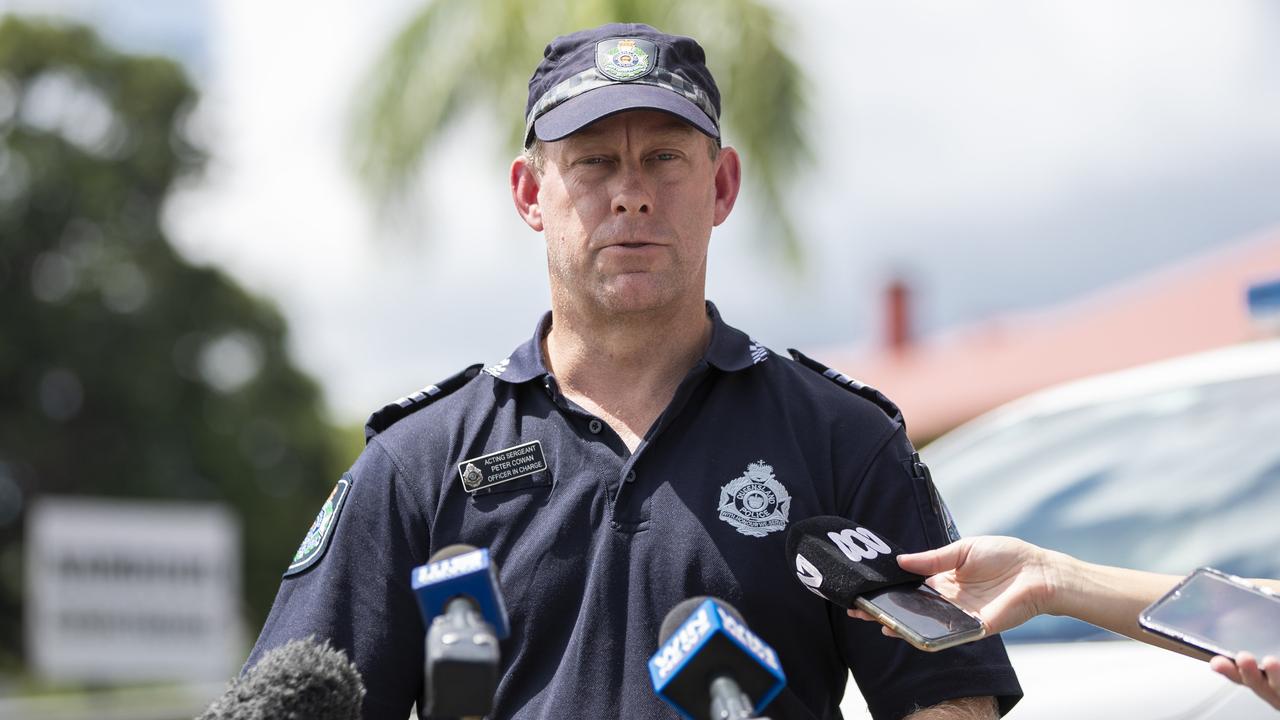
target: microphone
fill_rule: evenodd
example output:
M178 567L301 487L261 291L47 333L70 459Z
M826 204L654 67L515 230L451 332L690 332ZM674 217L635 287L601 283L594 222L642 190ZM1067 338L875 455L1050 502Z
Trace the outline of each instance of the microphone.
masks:
M904 550L891 541L859 524L837 516L816 516L794 523L788 531L786 542L787 556L792 558L797 578L810 591L843 608L853 608L858 597L882 588L897 585L919 585L926 577L903 570L895 560Z
M365 689L358 670L342 651L310 638L294 640L265 653L254 667L232 681L222 696L213 702L196 720L360 720Z
M435 553L428 563L412 570L412 584L427 631L425 641L424 696L421 703L428 716L483 716L490 712L498 681L499 652L498 639L509 636L508 617L499 586L496 565L491 562L488 550L457 543Z
M648 665L655 693L687 720L746 720L764 708L785 686L785 678L775 651L748 629L740 614L725 601L705 596L685 600L668 612L661 627L659 649L649 660Z
M788 554L793 560L797 578L807 589L842 608L858 608L888 627L904 640L922 651L935 652L986 637L986 629L981 620L947 599L923 582L924 577L901 569L895 559L903 550L891 541L855 522L835 516L819 516L795 523L789 531L786 541Z

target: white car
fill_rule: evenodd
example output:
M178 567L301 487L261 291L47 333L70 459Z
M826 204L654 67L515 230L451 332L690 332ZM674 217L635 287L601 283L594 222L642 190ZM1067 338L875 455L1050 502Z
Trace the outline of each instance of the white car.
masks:
M1062 385L1022 398L951 431L921 451L963 534L1009 534L1098 563L1184 575L1205 564L1244 577L1280 577L1280 340L1267 340L1171 360ZM1139 643L1068 618L1041 617L1003 635L1025 693L1012 718L1130 718L1196 720L1280 719L1280 713L1246 690L1211 672L1207 663ZM842 709L846 718L869 718L856 686L850 684Z

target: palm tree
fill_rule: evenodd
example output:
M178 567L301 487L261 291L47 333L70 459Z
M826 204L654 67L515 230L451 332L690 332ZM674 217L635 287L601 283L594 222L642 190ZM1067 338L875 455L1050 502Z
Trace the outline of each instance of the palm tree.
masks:
M801 128L805 92L800 70L782 46L782 28L775 11L759 0L582 0L567 3L544 0L433 0L413 16L383 52L357 100L352 136L353 159L368 190L385 202L399 194L422 165L434 141L452 121L474 106L486 106L508 120L507 142L514 154L521 145L527 82L546 42L556 35L609 22L644 22L670 32L694 36L706 48L709 66L721 87L726 140L742 151L748 179L754 183L766 237L776 236L781 251L794 265L800 258L799 247L784 201L783 187L810 156Z

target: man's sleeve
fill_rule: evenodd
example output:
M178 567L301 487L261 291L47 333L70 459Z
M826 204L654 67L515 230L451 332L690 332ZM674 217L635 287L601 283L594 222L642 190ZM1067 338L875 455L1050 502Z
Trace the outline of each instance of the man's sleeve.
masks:
M420 521L419 510L388 452L375 439L341 479L290 564L268 618L244 668L252 668L266 651L295 639L311 636L345 651L358 668L367 690L362 709L364 718L406 718L422 687L424 629L410 585L411 568L426 561L420 555L428 547L426 524Z
M844 610L832 606L832 622L844 657L874 717L879 720L902 717L915 710L960 697L996 696L1003 716L1021 697L1021 689L1000 639L994 637L936 652L922 652L902 640L881 635L879 624L846 617ZM950 516L900 425L864 469L856 470L854 493L845 516L891 539L911 553L947 544Z

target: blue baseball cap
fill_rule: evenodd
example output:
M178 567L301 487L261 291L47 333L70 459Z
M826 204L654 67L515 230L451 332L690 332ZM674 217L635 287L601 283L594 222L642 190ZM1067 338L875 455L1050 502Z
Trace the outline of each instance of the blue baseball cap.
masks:
M692 38L665 34L645 24L610 24L557 37L546 46L544 56L529 81L524 144L527 149L535 138L544 141L560 140L594 122L627 110L652 109L676 116L712 138L719 139L720 94L714 80L706 66L704 49Z

